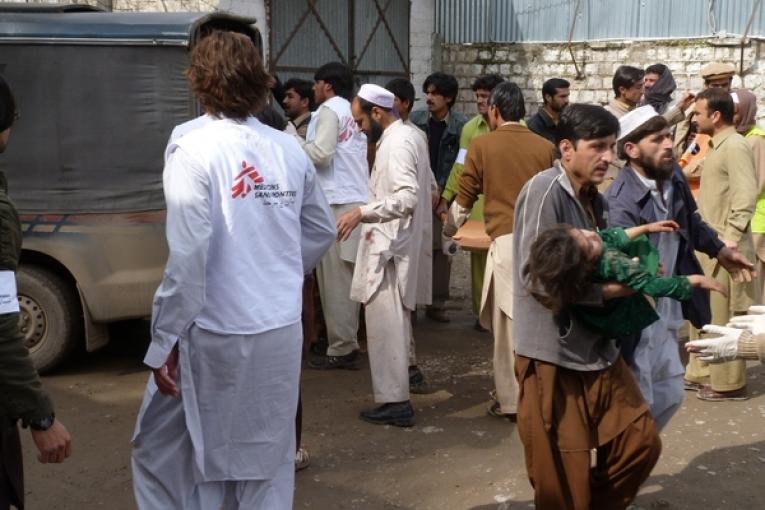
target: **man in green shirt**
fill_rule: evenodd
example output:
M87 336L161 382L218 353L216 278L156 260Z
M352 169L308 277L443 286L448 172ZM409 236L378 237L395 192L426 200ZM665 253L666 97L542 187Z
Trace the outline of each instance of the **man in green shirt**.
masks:
M489 98L493 89L505 79L495 73L477 78L471 88L475 92L478 114L465 124L462 130L460 140L460 149L441 196L441 201L437 209L437 215L446 214L450 203L457 194L459 179L462 173L468 146L473 139L490 131L488 119ZM479 313L487 255L487 252L471 252L471 267L472 299L473 311L477 317ZM484 221L483 208L484 199L482 194L473 207L469 220ZM480 331L486 331L476 319L475 328Z

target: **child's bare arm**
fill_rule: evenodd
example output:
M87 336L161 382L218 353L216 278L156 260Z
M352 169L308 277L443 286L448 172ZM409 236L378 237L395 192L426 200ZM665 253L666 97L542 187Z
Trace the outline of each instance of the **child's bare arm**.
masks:
M679 229L679 225L675 221L669 220L666 220L657 222L641 225L624 229L627 236L630 240L633 240L641 235L650 233L669 232L677 231Z

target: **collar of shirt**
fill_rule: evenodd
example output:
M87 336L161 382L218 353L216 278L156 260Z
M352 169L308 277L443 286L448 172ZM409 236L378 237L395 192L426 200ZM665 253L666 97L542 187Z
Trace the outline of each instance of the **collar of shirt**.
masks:
M392 123L386 128L383 131L382 135L376 144L376 147L379 148L382 142L390 133L396 129L401 125L407 125L400 119L398 119Z
M709 145L712 150L719 148L720 145L732 135L736 133L734 126L730 126L715 134L710 140Z
M669 179L662 181L662 186L660 191L656 181L648 178L642 175L633 168L633 171L635 175L639 180L650 192L654 200L660 207L663 211L667 211L667 205L669 201L672 187Z
M307 112L291 120L294 126L298 127L300 126L305 122L306 122L310 121L311 113L310 111Z
M539 106L538 114L542 120L545 126L549 129L555 129L556 125L552 118L547 111L544 106Z
M442 120L440 120L435 118L432 113L429 113L428 121L431 122L442 122L446 124L448 124L448 123L450 116L450 110L449 110Z
M630 106L627 104L617 99L611 99L610 104L613 108L623 112L627 113L631 111L635 108L634 106Z

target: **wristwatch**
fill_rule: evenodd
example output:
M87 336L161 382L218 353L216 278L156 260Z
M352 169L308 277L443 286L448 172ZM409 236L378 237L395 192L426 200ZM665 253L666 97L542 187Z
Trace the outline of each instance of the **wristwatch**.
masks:
M55 419L55 415L53 412L50 416L37 420L33 420L29 422L30 429L37 431L47 431L53 424Z

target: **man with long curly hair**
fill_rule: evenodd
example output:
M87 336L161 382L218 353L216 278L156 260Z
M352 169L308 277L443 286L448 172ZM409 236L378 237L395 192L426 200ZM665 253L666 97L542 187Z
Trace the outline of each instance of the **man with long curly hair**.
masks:
M302 340L301 319L301 290L304 272L311 270L335 239L334 218L318 186L313 166L292 137L261 124L254 116L263 107L272 79L263 68L255 46L248 37L230 32L213 32L194 47L188 77L191 89L204 111L204 116L176 129L167 148L164 175L169 255L164 277L154 299L150 345L144 361L152 370L134 433L132 461L135 496L139 509L292 509L294 483L295 423Z

